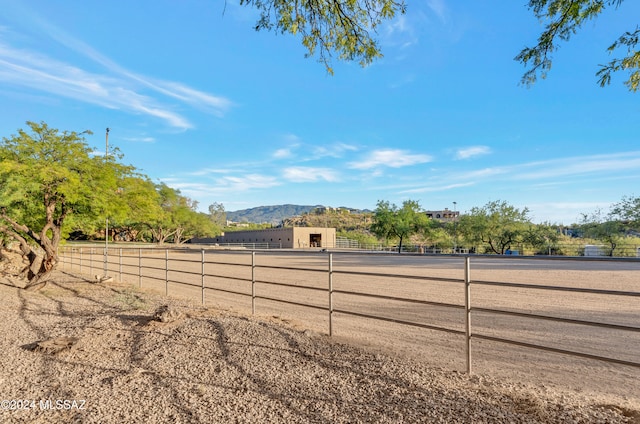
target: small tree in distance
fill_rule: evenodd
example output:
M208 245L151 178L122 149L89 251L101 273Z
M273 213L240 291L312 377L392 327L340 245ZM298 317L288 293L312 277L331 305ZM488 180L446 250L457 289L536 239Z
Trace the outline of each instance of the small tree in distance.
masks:
M619 245L623 238L623 227L621 222L613 219L612 216L604 213L599 209L590 214L583 214L580 226L585 237L589 237L600 241L607 244L609 248L608 256L613 256L616 248Z
M208 206L209 217L213 224L220 228L226 226L227 221L227 217L224 205L218 202L215 202Z
M632 196L623 196L622 200L612 206L611 216L621 221L632 230L640 231L640 197Z
M458 230L464 237L466 241L474 245L484 244L488 245L490 250L497 254L503 254L514 245L528 242L532 235L533 226L528 216L529 211L526 207L521 210L503 201L491 201L484 206L472 208L469 213L460 217Z
M422 210L418 201L407 200L403 202L401 209L394 204L391 204L387 201L378 201L377 206L374 212L373 221L370 231L379 237L387 239L393 237L399 238L398 253L401 253L403 242L406 238L414 234L422 232L427 233L431 226L431 221Z

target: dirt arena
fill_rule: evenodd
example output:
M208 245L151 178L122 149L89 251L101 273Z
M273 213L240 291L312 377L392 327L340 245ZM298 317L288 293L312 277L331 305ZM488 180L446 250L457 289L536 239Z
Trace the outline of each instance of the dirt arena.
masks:
M207 252L203 267L200 251L167 254L131 252L130 256L109 259L109 273L116 281L97 283L93 275L102 275L102 256L83 257L83 265L67 263L45 288L33 292L20 289L22 282L6 276L0 278L1 371L0 380L1 401L0 422L17 423L175 423L261 422L290 423L383 422L640 423L639 368L471 338L473 374L465 374L464 337L464 292L462 258L333 254L333 337L328 337L328 254L261 253L255 255L255 315L251 315L251 254L247 252ZM471 265L472 332L638 363L638 333L487 312L476 308L493 308L638 327L638 297L537 289L533 286L587 287L638 293L638 262L545 262L473 258ZM355 316L356 312L446 329L441 331ZM157 319L160 305L169 305L173 319L166 322ZM524 282L528 287L498 286L482 282ZM400 302L390 297L401 297L423 302ZM202 306L202 283L206 288ZM374 294L366 297L352 293Z
M464 295L464 258L376 254L352 254L336 252L332 254L333 313L332 318L333 339L408 358L448 370L463 372L466 368L465 335L409 326L336 312L349 311L465 332ZM471 308L488 308L640 328L640 261L570 261L472 257L470 262ZM250 251L206 251L204 267L200 251L171 252L167 263L164 252L139 252L132 250L121 259L110 257L109 274L144 288L201 302L203 282L205 306L251 315L252 272ZM471 337L472 372L529 383L558 386L611 402L640 408L640 368L627 366L480 339ZM321 252L269 252L255 253L255 316L284 318L296 327L327 335L329 331L328 254ZM472 333L638 363L640 359L640 332L473 311L471 317ZM536 286L554 286L632 292L636 296L623 296L477 284L482 281L520 283ZM419 304L341 293L354 292L440 303L457 307ZM101 255L96 255L93 263L98 270L103 266ZM314 308L273 301L266 298L316 306ZM141 262L143 278L138 278L138 266ZM363 272L376 275L357 275L352 272Z

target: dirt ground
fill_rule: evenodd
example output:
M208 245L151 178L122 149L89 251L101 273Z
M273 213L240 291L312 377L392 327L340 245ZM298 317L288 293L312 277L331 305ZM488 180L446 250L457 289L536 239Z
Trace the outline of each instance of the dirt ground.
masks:
M130 265L110 262L109 273L129 283L95 283L91 273L101 270L98 259L92 269L65 266L52 283L38 292L25 292L14 278L0 278L0 323L3 327L0 385L3 400L32 400L28 407L6 404L0 411L0 422L491 422L640 422L640 373L637 368L480 340L472 340L473 375L465 375L464 340L459 334L403 325L335 312L332 319L333 336L328 338L327 278L325 257L265 256L257 259L262 268L256 268L256 315L251 317L251 267L247 267L247 254L212 258L205 268L205 306L202 305L201 264L181 261L192 256L175 256L169 269L192 271L186 285L176 282L183 273L162 271L162 258L143 260L148 273L158 272L160 280L138 278L133 266L140 260L132 256ZM360 292L398 296L457 305L463 303L463 284L438 280L463 276L458 263L430 263L412 258L376 258L367 263L347 255L334 261L334 310L365 312L457 330L464 327L464 314L459 308L428 306L346 294ZM638 334L480 313L472 317L474 332L581 351L638 362ZM510 288L478 285L472 293L474 304L576 318L586 316L614 324L638 326L638 298L604 297L572 292L568 296ZM476 281L516 281L531 284L598 286L605 281L610 289L638 291L637 269L520 269L479 264L472 271ZM183 313L176 322L162 323L152 319L155 309L166 303ZM34 349L35 342L60 337L70 346L57 353ZM390 274L421 275L436 278L413 280L348 274L360 270ZM311 308L268 300L281 299L318 306ZM277 267L299 267L295 272ZM162 296L168 286L170 298Z

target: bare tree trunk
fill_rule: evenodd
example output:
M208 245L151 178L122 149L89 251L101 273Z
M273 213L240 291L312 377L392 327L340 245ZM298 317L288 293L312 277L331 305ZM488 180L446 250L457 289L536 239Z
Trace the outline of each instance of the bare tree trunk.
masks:
M182 242L183 235L185 230L181 227L179 227L175 230L174 235L174 244L181 244Z
M43 287L46 283L49 276L55 269L58 263L57 248L60 238L60 227L52 223L45 225L40 234L35 233L27 227L19 224L3 213L2 218L12 226L10 227L1 226L0 230L15 240L20 244L21 253L28 263L19 275L28 281L25 289L31 290ZM35 244L30 244L22 234L26 234ZM52 232L52 240L47 235L48 230Z

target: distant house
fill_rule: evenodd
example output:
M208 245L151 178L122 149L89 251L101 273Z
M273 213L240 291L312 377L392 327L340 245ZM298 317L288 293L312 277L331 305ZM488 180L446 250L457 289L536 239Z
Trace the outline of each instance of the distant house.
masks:
M237 222L229 220L226 220L226 226L229 227L249 227L249 223L245 222Z
M284 228L272 228L260 230L246 230L230 232L214 238L205 238L193 239L189 242L197 244L238 244L269 243L270 247L278 246L282 248L291 248L295 249L304 248L332 248L336 246L336 229L323 227L288 227Z
M333 208L335 207L319 206L312 210L311 212L317 214L325 214L334 213L347 214L351 213L351 209L339 207Z
M444 222L448 222L457 221L459 218L459 211L452 211L447 208L443 210L431 211L425 211L425 214L431 219L438 221Z

